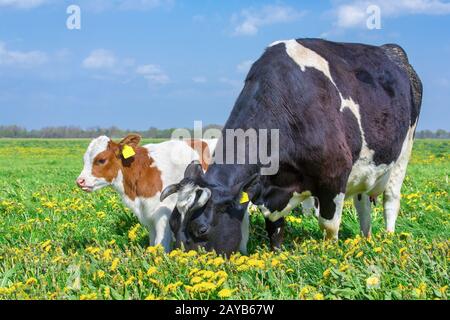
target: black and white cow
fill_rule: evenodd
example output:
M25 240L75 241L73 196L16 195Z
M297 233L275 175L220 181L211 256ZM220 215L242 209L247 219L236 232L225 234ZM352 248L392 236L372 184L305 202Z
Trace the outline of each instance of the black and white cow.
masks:
M393 232L400 205L400 191L412 147L422 99L422 86L403 49L396 45L373 46L361 44L338 43L317 39L300 39L276 42L270 45L260 59L254 63L246 79L245 85L224 128L221 144L226 145L225 129L279 129L279 171L276 175L264 176L260 174L261 164L212 164L204 175L199 164L193 162L186 171L185 179L178 184L169 187L162 193L162 199L178 191L178 204L171 217L171 226L179 245L191 250L201 246L227 254L238 250L241 244L242 223L248 203L240 204L241 193L247 192L252 203L259 205L266 217L266 228L274 248L282 245L284 218L294 207L306 201L316 203L319 223L329 239L337 239L345 197L352 197L359 216L362 233L368 237L371 231L370 200L383 193L384 213L387 232Z

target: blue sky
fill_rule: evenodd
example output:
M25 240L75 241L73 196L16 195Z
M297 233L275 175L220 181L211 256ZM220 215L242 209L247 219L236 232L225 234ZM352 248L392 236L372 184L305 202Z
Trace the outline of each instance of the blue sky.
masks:
M71 1L49 0L0 0L0 124L15 124L31 128L62 125L74 125L84 127L117 125L122 128L135 129L179 127L192 127L194 120L218 124L224 124L241 89L250 64L260 56L267 45L277 40L307 37L322 37L334 41L360 42L378 45L395 42L405 48L413 65L421 77L425 88L425 92L419 129L450 129L450 0L380 0L318 1L156 0L91 0ZM77 4L81 9L81 30L70 30L66 28L67 8L71 4ZM371 3L377 5L381 11L381 29L369 30L366 26L367 15L366 10Z

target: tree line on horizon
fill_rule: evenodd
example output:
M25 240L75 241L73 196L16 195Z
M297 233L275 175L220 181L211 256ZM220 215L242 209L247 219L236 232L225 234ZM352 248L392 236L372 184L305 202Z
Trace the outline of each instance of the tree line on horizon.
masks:
M39 129L35 129L29 130L23 127L12 125L7 126L0 126L0 138L45 138L49 139L54 138L94 138L103 135L114 138L120 138L125 136L130 133L136 133L140 135L144 138L159 139L167 139L171 137L171 135L175 128L161 129L151 127L146 130L125 130L114 126L107 128L102 128L98 127L85 129L79 127L71 126L47 127ZM421 139L450 139L450 132L442 129L440 129L435 131L427 130L416 131L416 138ZM222 126L213 124L213 125L204 126L203 131L212 128L221 130ZM187 129L192 132L192 129Z
M171 137L172 133L176 128L160 129L152 127L146 130L125 130L114 126L107 128L103 128L97 127L84 129L79 127L71 126L46 127L39 129L35 129L29 130L23 127L15 125L10 125L6 126L0 126L0 138L44 138L48 139L57 138L94 138L103 135L113 138L121 138L131 133L135 133L140 135L144 138L159 139L167 139ZM221 129L222 127L218 125L210 125L202 127L204 131L211 128L217 129ZM192 129L186 129L192 132Z

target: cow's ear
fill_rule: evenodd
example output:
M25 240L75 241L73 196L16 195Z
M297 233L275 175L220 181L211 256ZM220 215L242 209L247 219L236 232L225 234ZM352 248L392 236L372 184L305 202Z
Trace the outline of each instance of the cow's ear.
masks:
M137 134L130 134L120 141L119 145L121 146L128 145L133 147L137 147L139 144L141 140L141 136Z
M203 169L200 162L196 160L194 161L192 161L187 167L184 174L184 178L186 178L195 179L203 176L204 174Z
M238 200L240 204L246 204L259 196L260 190L260 177L259 173L256 173L246 179L242 182L236 185L232 188L232 192Z

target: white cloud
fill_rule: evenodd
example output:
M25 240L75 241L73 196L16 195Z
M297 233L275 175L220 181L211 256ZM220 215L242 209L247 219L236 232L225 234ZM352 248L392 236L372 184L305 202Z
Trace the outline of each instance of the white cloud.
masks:
M149 84L157 84L159 85L166 84L170 82L170 78L169 77L159 66L151 64L146 64L148 65L142 65L138 67L137 66L136 72L137 74L142 76L149 81Z
M221 77L219 80L219 82L223 83L230 86L234 88L238 88L242 87L243 83L243 81L239 80L232 79L225 77Z
M97 49L92 51L88 57L84 59L82 64L84 68L89 69L113 69L117 64L117 59L113 52L103 49Z
M11 7L21 9L28 9L40 6L48 1L46 0L0 0L0 7Z
M247 73L250 69L254 61L250 60L245 60L238 64L236 68L239 73Z
M193 82L197 83L202 84L207 82L207 78L203 76L197 76L192 78Z
M129 10L150 10L159 7L171 7L175 4L175 0L122 0L120 1L119 2L119 7L120 9Z
M150 85L162 85L170 82L170 78L158 65L150 64L138 65L136 68L136 63L134 59L128 58L119 58L111 51L103 49L96 49L91 52L88 57L83 60L82 65L84 68L96 71L102 71L102 74L93 74L93 78L101 80L115 78L119 75L121 80L126 83L137 77L141 77L147 80Z
M47 62L48 60L47 54L41 51L30 51L26 52L9 50L4 43L0 43L0 65L20 67L25 67L25 68L37 66L41 65Z
M108 10L116 10L114 9L123 10L130 10L145 11L155 9L160 7L171 8L175 4L175 0L113 0L115 1L107 0L81 0L80 4L82 8L96 12L102 12Z
M231 20L234 27L233 35L240 36L251 36L256 35L261 27L282 23L288 23L297 20L306 13L298 11L290 7L278 5L268 5L258 9L252 9L254 8L245 9L238 13L233 14Z
M356 0L345 3L341 3L335 10L336 22L337 27L346 28L361 27L366 25L366 20L368 16L366 12L367 8L372 5L376 5L381 9L381 18L390 17L395 17L405 15L419 14L432 15L441 15L450 14L450 3L439 0L398 0L394 1L390 0Z

